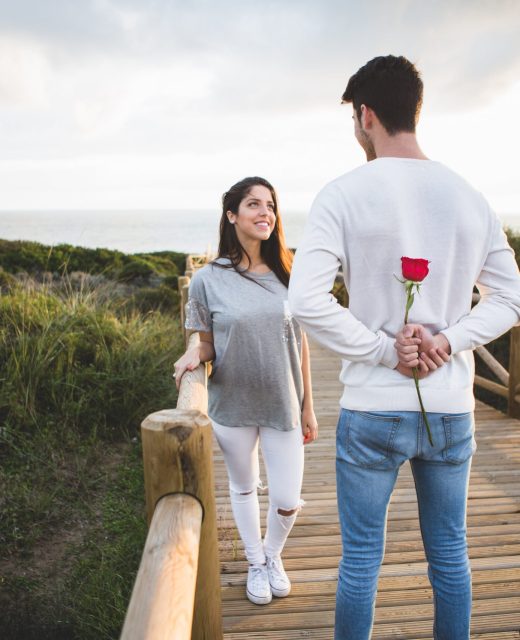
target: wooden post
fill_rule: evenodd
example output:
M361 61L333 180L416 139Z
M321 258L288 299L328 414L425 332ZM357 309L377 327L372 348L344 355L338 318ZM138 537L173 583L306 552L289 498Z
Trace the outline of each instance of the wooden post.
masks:
M186 335L185 324L186 312L185 307L188 300L189 285L190 279L185 276L180 276L178 279L178 289L180 296L180 318L181 326L184 338L184 342L186 343Z
M173 637L177 640L190 640L191 636L202 518L203 512L200 503L193 496L182 494L167 495L160 499L154 512L121 636L121 640L161 640L166 637Z
M178 279L178 290L180 294L182 290L182 289L185 285L189 285L189 281L190 281L189 277L185 276L179 276Z
M191 494L199 500L204 510L200 544L198 572L193 621L192 640L217 640L223 638L221 610L220 574L218 547L212 452L212 430L210 421L205 412L197 409L177 409L156 412L147 417L142 424L142 439L148 520L151 520L157 501L165 494L179 492ZM194 375L205 376L205 370L201 365Z
M185 345L188 340L188 331L185 327L186 311L186 306L188 302L189 294L189 283L183 286L181 293L181 301L182 315L181 313L182 321L182 327Z
M516 326L511 329L510 336L510 349L509 372L509 395L508 412L509 416L520 419L520 326Z

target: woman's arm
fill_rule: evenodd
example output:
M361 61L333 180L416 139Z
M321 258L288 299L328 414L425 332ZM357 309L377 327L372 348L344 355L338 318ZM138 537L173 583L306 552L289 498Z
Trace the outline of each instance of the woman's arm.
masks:
M302 411L302 430L304 437L304 445L317 439L318 433L318 426L313 407L312 384L310 362L310 355L308 343L305 333L302 333L302 374L304 390L303 406Z
M179 389L181 379L185 372L194 370L201 363L211 361L215 358L215 352L212 332L198 332L200 340L198 344L188 350L175 362L174 367L175 371L174 375L176 382L177 389Z

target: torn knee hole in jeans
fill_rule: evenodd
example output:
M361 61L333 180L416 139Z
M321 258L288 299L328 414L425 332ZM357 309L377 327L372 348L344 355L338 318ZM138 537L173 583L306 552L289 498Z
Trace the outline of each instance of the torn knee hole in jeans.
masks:
M267 489L267 486L263 484L262 480L259 479L254 487L250 490L243 491L235 487L230 485L230 492L233 494L242 496L254 494L257 490L264 491Z
M283 523L285 519L289 520L294 518L298 514L305 503L304 501L300 499L297 506L291 509L284 509L280 507L277 508L277 514Z
M252 489L248 491L241 491L237 490L234 488L230 488L230 492L232 496L248 496L254 493L256 493L256 488Z

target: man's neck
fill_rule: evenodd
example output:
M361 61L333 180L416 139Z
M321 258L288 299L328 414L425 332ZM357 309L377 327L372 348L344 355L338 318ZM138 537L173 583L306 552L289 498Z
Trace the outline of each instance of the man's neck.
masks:
M405 158L427 160L427 156L423 153L419 146L415 133L402 132L391 136L387 134L381 136L376 140L373 141L375 150L376 158L390 157L401 158Z

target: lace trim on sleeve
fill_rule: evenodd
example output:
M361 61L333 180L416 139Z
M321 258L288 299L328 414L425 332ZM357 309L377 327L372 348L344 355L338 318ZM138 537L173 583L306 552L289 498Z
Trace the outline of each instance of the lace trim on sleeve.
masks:
M209 309L204 305L192 298L190 298L185 308L186 313L185 328L195 330L206 332L210 332L212 329L211 315Z

